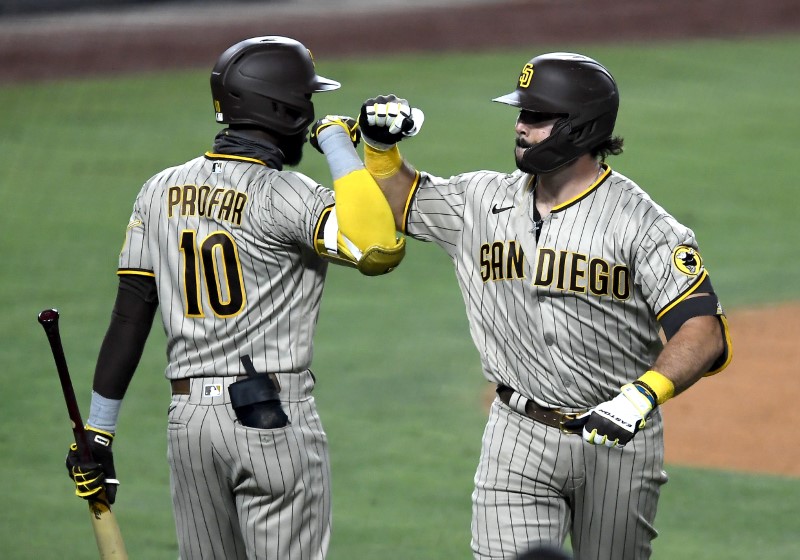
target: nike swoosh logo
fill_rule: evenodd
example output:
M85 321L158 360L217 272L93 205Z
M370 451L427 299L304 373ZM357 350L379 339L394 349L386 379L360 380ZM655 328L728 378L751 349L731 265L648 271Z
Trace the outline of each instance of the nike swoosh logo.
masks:
M496 204L491 209L492 214L498 214L502 212L507 211L513 208L513 206L498 208Z

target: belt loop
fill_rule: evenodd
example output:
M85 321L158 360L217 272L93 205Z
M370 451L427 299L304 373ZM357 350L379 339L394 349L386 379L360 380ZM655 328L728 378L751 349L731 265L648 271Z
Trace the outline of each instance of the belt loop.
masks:
M519 393L512 390L509 400L509 406L519 414L527 416L527 412L526 408L528 401L528 399Z

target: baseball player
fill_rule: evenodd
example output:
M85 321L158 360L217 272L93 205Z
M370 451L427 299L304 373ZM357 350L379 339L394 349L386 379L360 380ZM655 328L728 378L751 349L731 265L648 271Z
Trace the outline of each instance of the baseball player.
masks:
M623 139L613 134L619 101L617 83L604 66L585 56L566 52L539 55L522 66L515 91L494 100L517 108L514 173L476 171L443 178L415 170L399 153L396 142L419 131L423 114L392 94L366 100L359 115L365 146L365 163L390 200L398 229L414 239L436 242L452 259L485 376L498 387L485 430L473 494L472 549L476 559L512 558L535 546L563 545L569 535L576 559L648 559L656 532L653 524L661 485L668 480L663 468L664 451L660 405L704 377L722 371L732 358L729 331L692 231L660 207L637 184L609 167L605 158L622 153Z
M160 172L146 182L137 196L119 260L119 288L109 327L97 360L88 425L95 462L83 464L73 449L66 459L79 496L90 497L104 487L112 504L118 488L111 450L121 403L136 368L158 306L167 338L167 376L172 388L167 430L171 488L180 558L307 560L325 558L330 536L331 495L327 440L311 393L316 382L311 370L312 344L328 262L346 264L369 276L388 273L404 256L404 241L397 239L391 209L354 149L361 136L355 119L330 115L311 126L311 144L327 157L333 180L333 192L302 174L283 168L298 164L315 114L311 94L338 89L340 84L317 74L310 52L300 43L286 37L266 36L241 41L222 53L210 76L216 122L229 125L216 136L212 149L196 159Z

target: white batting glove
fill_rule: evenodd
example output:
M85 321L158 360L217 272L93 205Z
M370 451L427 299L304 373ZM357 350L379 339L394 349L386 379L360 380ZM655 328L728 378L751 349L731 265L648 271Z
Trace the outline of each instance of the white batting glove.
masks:
M621 393L609 401L602 403L575 419L565 423L565 427L571 429L578 429L582 425L582 438L593 445L604 445L608 447L624 447L646 423L646 418L655 406L655 399L636 383L630 383L621 387Z
M407 100L399 98L393 94L367 99L362 105L359 117L359 122L363 135L364 142L377 150L386 151L404 138L414 136L419 132L424 121L424 113L419 109L410 107Z

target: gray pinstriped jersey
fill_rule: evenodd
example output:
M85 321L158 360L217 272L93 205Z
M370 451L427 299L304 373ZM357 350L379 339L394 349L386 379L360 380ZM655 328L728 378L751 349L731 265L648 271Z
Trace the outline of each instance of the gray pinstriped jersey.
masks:
M519 171L509 174L485 171L467 173L444 179L422 173L406 214L406 233L413 238L439 243L452 258L468 315L471 335L480 353L484 373L490 381L505 384L546 407L587 408L614 397L621 386L647 371L662 348L657 317L696 288L706 276L693 232L676 221L631 180L607 168L598 180L577 198L555 207L543 221L538 242L535 235L532 177Z
M164 328L167 336L167 378L242 374L239 355L250 354L257 371L298 372L309 368L312 356L312 343L327 266L314 250L314 235L324 209L334 203L333 192L297 172L273 170L253 159L209 154L163 171L146 182L138 195L119 260L119 274L155 275Z

